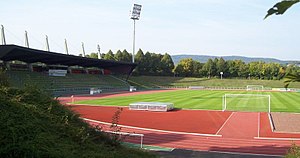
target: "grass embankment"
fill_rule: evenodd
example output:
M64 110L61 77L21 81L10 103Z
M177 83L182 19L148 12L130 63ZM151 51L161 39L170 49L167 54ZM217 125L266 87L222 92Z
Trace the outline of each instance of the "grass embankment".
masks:
M245 87L248 85L262 85L265 87L279 88L283 88L284 86L283 80L261 80L233 79L224 79L222 80L214 78L211 79L205 78L181 77L172 77L152 76L131 76L129 79L130 84L140 87L144 88L148 88L164 86L203 86L224 87ZM290 84L289 88L300 88L300 82L294 82Z
M30 89L20 90L8 88L0 88L0 157L70 157L74 158L79 157L86 157L90 158L95 157L103 157L107 158L112 157L126 157L130 158L135 157L156 157L150 153L134 149L129 149L118 144L118 142L114 141L102 132L98 132L86 123L79 119L78 115L74 113L67 108L63 106L57 101L39 91L40 90Z
M212 91L190 90L179 90L177 91L164 92L149 94L140 94L128 96L107 98L93 100L79 101L75 103L81 104L104 105L110 105L127 106L131 103L138 102L169 102L174 103L175 108L194 109L219 110L222 110L222 102L224 94L254 94L271 95L271 112L300 112L299 101L300 103L300 93L278 92L258 92L236 91ZM259 96L255 97L243 98L234 98L231 102L228 98L227 106L232 110L243 111L268 111L268 98Z

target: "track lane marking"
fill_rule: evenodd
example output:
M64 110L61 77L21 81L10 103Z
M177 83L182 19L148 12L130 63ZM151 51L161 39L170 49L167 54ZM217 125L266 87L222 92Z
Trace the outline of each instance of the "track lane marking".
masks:
M235 112L232 112L231 114L223 124L217 132L216 135L220 134L219 133L227 123L231 117L232 117Z
M182 132L178 132L172 131L162 130L147 128L138 127L123 125L119 125L117 126L128 128L141 130L150 131L160 132L167 133L179 134L192 135L199 136L216 137L222 137L222 135L214 134L206 134L196 133ZM81 117L81 119L92 122L97 123L108 125L111 125L111 123L99 121L90 119L84 118Z
M254 137L254 139L269 140L276 140L291 141L300 141L300 138L282 138L276 137L278 138L274 137Z

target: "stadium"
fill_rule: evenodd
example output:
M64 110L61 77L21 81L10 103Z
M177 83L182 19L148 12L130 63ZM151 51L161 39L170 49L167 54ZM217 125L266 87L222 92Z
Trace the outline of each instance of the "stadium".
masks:
M299 87L292 87L288 89L266 85L253 83L251 81L241 84L236 83L234 87L227 87L211 86L200 80L185 81L182 85L171 86L162 83L161 80L168 81L179 78L173 77L146 77L142 79L137 76L130 76L137 65L132 63L88 58L45 51L13 45L0 45L0 54L1 65L5 70L11 86L21 88L27 85L33 85L42 89L56 98L62 103L80 115L81 119L87 122L92 126L101 128L104 132L123 137L122 141L128 145L150 150L169 150L180 149L221 153L246 154L268 156L284 156L293 143L300 145L300 123L299 106L300 98Z

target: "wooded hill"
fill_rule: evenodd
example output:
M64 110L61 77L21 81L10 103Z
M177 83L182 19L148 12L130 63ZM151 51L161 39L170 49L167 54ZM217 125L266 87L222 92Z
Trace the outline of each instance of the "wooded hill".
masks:
M236 56L218 56L200 55L173 55L171 56L175 64L179 63L180 60L187 58L191 58L196 61L203 63L207 62L209 60L207 59L220 58L222 57L225 60L241 60L246 63L254 62L256 61L260 61L268 63L274 62L272 63L278 63L283 65L292 64L300 64L300 61L285 60L281 60L273 58L262 58L254 57Z

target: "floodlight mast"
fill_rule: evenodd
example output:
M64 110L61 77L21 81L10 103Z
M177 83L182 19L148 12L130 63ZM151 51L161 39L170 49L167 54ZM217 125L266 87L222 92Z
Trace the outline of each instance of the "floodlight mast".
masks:
M63 40L65 41L65 51L68 56L69 54L67 42L67 39Z
M45 35L46 39L46 51L48 51L49 53L50 49L49 44L48 37L49 36Z
M100 45L98 43L97 47L98 55L98 59L102 59L101 58Z
M1 25L1 33L2 45L6 45L6 43L4 31L4 27L5 26Z
M139 20L141 11L142 5L137 4L133 4L133 8L131 14L131 19L132 19L134 23L133 36L133 46L132 59L132 63L136 62L134 61L135 49L135 21L138 20Z
M25 31L25 45L28 49L29 48L29 44L28 35L27 31Z

